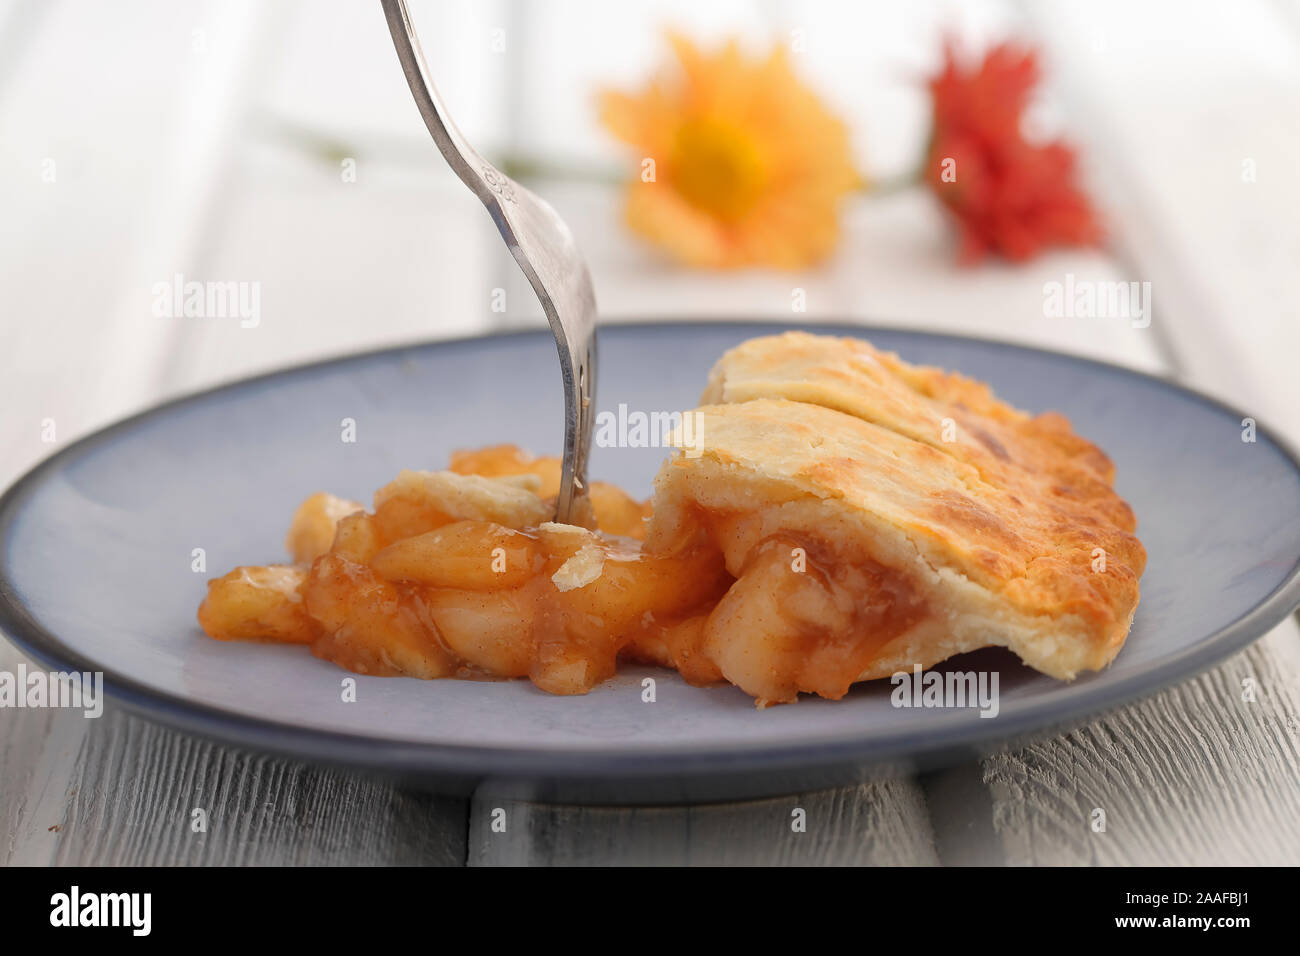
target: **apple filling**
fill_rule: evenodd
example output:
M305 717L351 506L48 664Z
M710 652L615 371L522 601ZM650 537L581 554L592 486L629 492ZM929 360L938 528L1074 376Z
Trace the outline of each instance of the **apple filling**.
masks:
M591 529L548 521L559 480L559 459L533 459L510 446L455 455L448 473L405 472L375 495L375 510L323 493L307 498L294 517L287 542L294 564L238 568L212 583L197 616L205 632L214 638L307 644L315 655L358 673L387 676L531 679L540 689L559 694L579 694L614 674L619 657L673 668L694 685L730 681L764 703L793 700L801 691L839 699L889 643L925 618L923 597L906 576L862 554L841 554L832 543L797 529L774 527L762 512L693 507L643 543L649 509L609 484L593 483Z
M926 617L923 598L907 577L864 555L849 555L803 531L770 528L763 512L728 512L694 507L678 527L702 528L705 548L720 551L732 583L709 613L660 627L652 625L634 633L626 653L634 658L675 668L692 684L726 680L754 696L760 705L794 700L801 691L837 700L864 674L885 646L917 625Z

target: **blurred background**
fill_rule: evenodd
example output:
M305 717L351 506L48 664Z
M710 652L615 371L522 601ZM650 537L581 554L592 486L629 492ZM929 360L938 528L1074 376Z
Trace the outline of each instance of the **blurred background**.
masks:
M954 331L1057 348L1185 378L1298 438L1300 287L1300 4L1286 0L1187 3L1093 0L886 3L776 0L412 0L412 13L440 90L471 143L557 206L588 256L604 318L614 321L764 316L796 323L824 319ZM540 310L482 207L439 158L408 93L377 1L363 0L0 0L0 326L1 476L6 482L58 444L161 398L306 359L440 337L544 325ZM826 260L810 268L717 270L683 265L627 228L622 205L639 156L600 124L600 89L640 90L672 56L663 31L671 26L709 50L730 38L757 55L784 44L794 72L848 128L854 165L876 189L854 192L840 207L840 238ZM1038 136L1066 138L1078 152L1078 176L1108 233L1100 248L1054 248L1023 262L958 263L956 231L932 189L911 179L932 135L928 80L941 66L945 36L974 58L1009 37L1038 52L1043 74L1024 118ZM165 318L154 314L155 285L178 274L200 281L256 283L261 313L255 328L227 318ZM1152 323L1143 329L1124 319L1050 316L1044 306L1046 283L1151 282Z

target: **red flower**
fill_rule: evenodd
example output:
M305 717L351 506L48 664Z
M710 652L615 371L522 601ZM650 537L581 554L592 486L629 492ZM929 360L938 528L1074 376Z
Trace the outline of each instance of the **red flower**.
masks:
M961 261L975 262L991 251L1015 262L1031 258L1048 245L1091 245L1099 241L1102 233L1089 201L1074 181L1075 152L1062 141L1031 145L1021 133L1022 114L1039 74L1035 54L1003 44L992 49L974 72L960 68L950 45L946 46L944 69L929 82L933 100L933 131L926 168L926 180L957 221L961 232Z

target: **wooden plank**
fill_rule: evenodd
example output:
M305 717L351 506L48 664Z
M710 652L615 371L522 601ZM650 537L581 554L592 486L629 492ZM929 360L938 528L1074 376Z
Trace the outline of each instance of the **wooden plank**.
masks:
M439 169L430 158L413 168L392 168L363 154L357 162L357 182L341 181L338 160L326 161L290 150L265 146L243 150L229 195L216 205L213 227L220 238L186 267L189 274L258 283L261 321L247 329L237 320L173 323L168 344L172 351L161 382L164 393L185 391L287 365L390 345L480 333L502 317L492 312L493 290L504 285L503 273L518 270L481 205L446 169ZM518 294L537 301L529 289Z
M61 824L66 793L70 787L70 771L91 723L81 713L48 709L4 708L0 713L3 729L0 735L0 823L3 827L3 842L0 846L0 865L47 861L51 829ZM20 665L36 668L30 660L0 636L0 670L15 674Z
M913 779L905 778L760 801L679 807L626 808L549 805L474 796L468 836L469 865L929 865L938 862L923 794ZM795 811L803 809L804 831L795 832ZM504 833L492 827L504 814Z
M1221 667L1054 740L987 760L984 775L994 801L994 824L1007 863L1042 865L1098 864L1105 865L1295 865L1300 859L1300 687L1296 679L1297 627L1290 622ZM1256 701L1243 701L1243 680L1256 681ZM1105 832L1092 828L1096 809L1105 811Z
M1242 406L1245 411L1300 441L1300 377L1295 374L1293 357L1300 348L1300 290L1290 278L1300 240L1300 230L1285 212L1300 205L1300 183L1292 173L1300 139L1300 126L1276 118L1294 116L1300 97L1300 45L1276 2L1239 0L1228 19L1212 6L1189 6L1175 19L1157 7L1116 0L1065 0L1051 5L1023 4L1054 67L1054 78L1072 117L1086 124L1081 131L1096 194L1103 201L1108 225L1132 265L1129 278L1150 282L1155 315L1151 326L1191 381Z
M109 708L102 718L89 720L74 712L28 712L45 715L7 737L0 809L9 837L5 865L60 864L101 865L463 865L467 802L400 787L386 780L240 750L183 734ZM204 812L206 831L195 831L195 809ZM38 759L27 752L38 747Z

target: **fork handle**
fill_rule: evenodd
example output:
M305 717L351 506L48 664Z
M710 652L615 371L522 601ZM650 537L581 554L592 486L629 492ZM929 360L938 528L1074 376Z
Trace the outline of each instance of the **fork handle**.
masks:
M481 171L486 164L457 128L439 95L431 77L416 33L404 0L380 0L398 57L419 112L445 160L465 184L489 207L495 197L484 183Z

